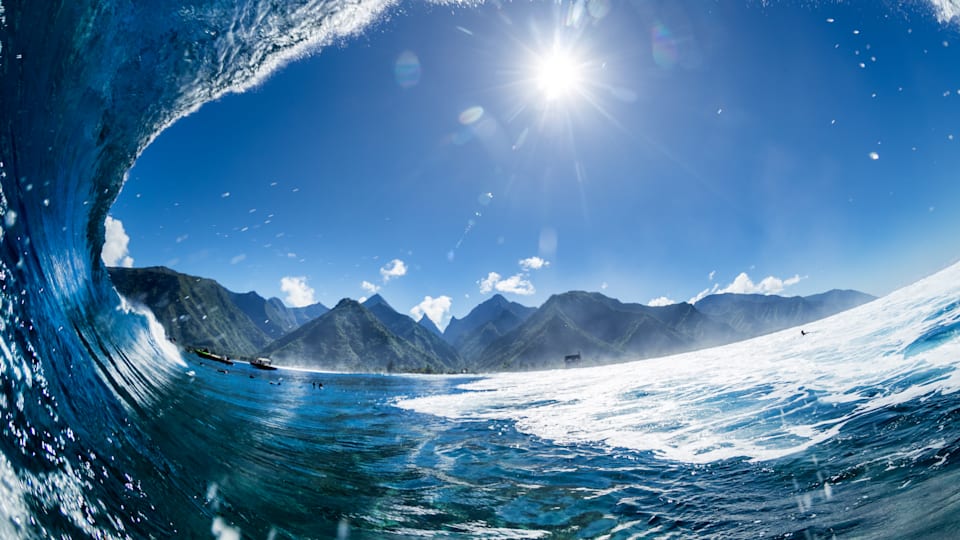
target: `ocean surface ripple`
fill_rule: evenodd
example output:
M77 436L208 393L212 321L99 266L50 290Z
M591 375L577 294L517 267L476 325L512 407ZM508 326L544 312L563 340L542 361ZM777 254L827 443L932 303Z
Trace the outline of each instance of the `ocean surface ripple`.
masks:
M0 517L2 538L293 537L407 538L424 536L501 538L766 537L939 538L960 535L958 461L960 266L954 266L894 294L811 326L809 337L788 331L717 349L609 367L483 377L397 377L321 374L283 370L264 375L240 364L227 370L182 355L166 342L155 320L117 296L99 259L105 217L136 157L164 128L213 98L249 88L284 63L359 31L395 5L387 0L274 0L156 2L3 0L0 4ZM937 14L946 18L951 4L939 2Z

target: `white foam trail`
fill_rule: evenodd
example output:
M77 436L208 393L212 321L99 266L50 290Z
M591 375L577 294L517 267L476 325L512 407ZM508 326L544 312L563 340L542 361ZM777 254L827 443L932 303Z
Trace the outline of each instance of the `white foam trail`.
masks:
M150 309L142 305L133 303L118 293L122 303L116 309L121 312L128 315L138 315L144 318L146 323L146 332L141 332L139 328L134 327L138 334L134 341L137 345L135 352L154 359L158 353L169 364L186 368L187 364L182 357L180 351L168 338L163 327Z
M835 436L850 421L869 412L936 392L950 393L960 389L960 374L955 369L955 360L960 357L960 343L955 339L907 356L903 349L933 326L954 321L959 314L943 309L960 297L960 263L893 294L850 311L805 326L807 337L794 329L727 346L668 357L602 367L517 374L500 374L461 386L469 392L401 400L398 406L448 418L513 420L521 431L565 444L588 443L651 451L664 459L700 463L736 457L763 460L778 458L813 446ZM936 368L945 373L918 384L903 381Z

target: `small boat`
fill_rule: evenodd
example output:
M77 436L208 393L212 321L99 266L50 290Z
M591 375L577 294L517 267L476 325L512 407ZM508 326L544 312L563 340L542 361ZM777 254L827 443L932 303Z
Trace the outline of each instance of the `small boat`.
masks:
M273 366L271 360L267 358L261 357L250 360L250 365L255 368L263 370L276 370L278 367Z
M204 348L205 349L194 349L193 352L199 357L223 363L229 365L234 365L233 361L228 358L228 357L215 354Z

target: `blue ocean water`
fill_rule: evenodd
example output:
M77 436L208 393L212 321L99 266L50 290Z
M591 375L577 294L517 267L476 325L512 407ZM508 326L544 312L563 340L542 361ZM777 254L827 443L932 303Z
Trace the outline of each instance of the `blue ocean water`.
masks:
M722 538L942 538L960 535L957 451L960 377L957 373L960 265L862 307L817 324L811 340L786 332L717 349L617 366L476 378L337 375L282 370L267 373L184 358L164 340L156 323L117 297L99 260L104 218L137 154L165 127L209 99L248 87L296 55L357 30L391 6L389 2L201 1L183 3L4 0L0 6L0 209L0 537L406 538L410 537L559 538L709 537Z

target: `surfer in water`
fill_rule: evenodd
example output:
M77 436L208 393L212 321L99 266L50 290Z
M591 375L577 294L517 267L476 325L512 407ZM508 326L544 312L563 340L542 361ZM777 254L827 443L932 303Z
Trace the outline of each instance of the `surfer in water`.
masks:
M804 336L808 334L810 333L806 332L802 329L801 330L801 335Z

